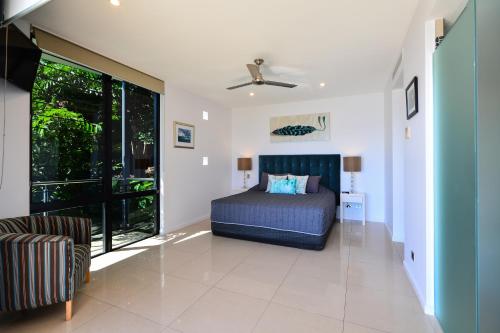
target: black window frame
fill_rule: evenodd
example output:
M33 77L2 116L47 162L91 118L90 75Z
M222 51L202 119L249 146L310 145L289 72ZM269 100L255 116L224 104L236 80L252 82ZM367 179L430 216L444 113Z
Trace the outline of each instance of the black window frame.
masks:
M161 95L154 91L154 121L155 139L154 160L155 175L154 173L156 188L151 190L129 192L113 193L112 186L112 107L113 98L112 89L113 80L124 81L91 68L57 56L49 53L44 52L42 55L47 55L78 67L82 67L101 74L103 83L104 119L103 123L104 143L104 163L103 182L104 188L103 195L97 198L91 197L81 200L59 202L39 203L32 203L33 181L32 183L33 162L32 158L33 140L33 107L32 92L30 92L30 150L29 154L30 164L30 173L29 177L30 185L30 192L29 196L30 210L31 215L44 213L98 204L102 204L104 212L103 227L103 251L93 256L93 258L119 249L155 236L159 234L160 230L160 176L161 172L160 165L160 129ZM119 246L113 247L112 238L111 206L114 201L141 197L154 196L156 209L154 232L152 235L136 240L127 243Z

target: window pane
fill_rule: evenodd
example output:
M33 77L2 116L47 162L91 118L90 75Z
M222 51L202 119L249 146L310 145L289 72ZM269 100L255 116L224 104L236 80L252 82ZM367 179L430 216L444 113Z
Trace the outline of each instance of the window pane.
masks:
M156 139L155 124L156 93L131 84L119 81L113 81L113 108L112 139L113 147L112 151L113 179L113 193L142 191L155 189L155 143Z
M33 111L32 122L32 203L35 204L84 199L90 196L94 198L103 190L102 176L103 170L103 89L101 74L59 61L51 57L44 56L40 64L32 93L32 107Z
M64 216L79 217L90 218L92 221L92 232L91 251L91 255L94 256L100 254L104 252L104 242L103 219L103 204L97 204L81 207L77 207L61 210L47 212L43 214L35 214L37 215L58 216Z
M114 248L152 236L156 233L156 195L113 201L112 206L112 247Z

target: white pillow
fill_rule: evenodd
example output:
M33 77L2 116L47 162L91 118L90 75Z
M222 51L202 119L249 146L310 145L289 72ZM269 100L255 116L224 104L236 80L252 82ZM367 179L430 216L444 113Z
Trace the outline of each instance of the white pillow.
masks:
M296 179L296 193L299 194L306 194L306 189L309 176L310 175L301 176L297 176L288 174L288 179Z
M269 173L268 178L268 182L266 192L269 193L271 189L271 181L273 181L287 179L288 176L286 175L270 175Z

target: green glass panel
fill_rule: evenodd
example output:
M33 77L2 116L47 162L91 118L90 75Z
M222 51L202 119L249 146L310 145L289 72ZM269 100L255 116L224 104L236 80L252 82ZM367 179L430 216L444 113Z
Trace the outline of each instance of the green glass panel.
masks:
M478 142L477 146L478 152L478 285L479 307L479 333L495 333L500 332L500 241L500 202L499 198L500 180L499 166L500 162L500 12L500 0L477 0L477 25L478 89Z
M434 54L435 152L435 304L436 316L445 332L462 333L476 333L476 190L475 119L475 15L473 2L466 8Z

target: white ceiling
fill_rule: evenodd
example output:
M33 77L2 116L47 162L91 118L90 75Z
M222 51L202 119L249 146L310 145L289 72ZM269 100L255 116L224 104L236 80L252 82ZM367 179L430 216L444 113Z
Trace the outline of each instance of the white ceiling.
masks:
M162 79L168 84L172 84L230 107L268 104L381 91L393 69L418 0L179 0L121 0L121 7L112 7L107 0L53 0L27 17L28 21L95 51ZM266 62L262 71L266 79L297 83L299 87L292 89L267 86L252 86L231 91L225 90L228 86L249 81L250 77L245 66L257 57L263 57ZM319 88L319 82L326 82L326 88ZM255 97L249 97L249 91L255 92Z

